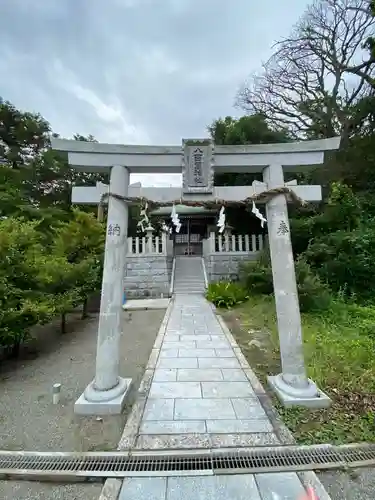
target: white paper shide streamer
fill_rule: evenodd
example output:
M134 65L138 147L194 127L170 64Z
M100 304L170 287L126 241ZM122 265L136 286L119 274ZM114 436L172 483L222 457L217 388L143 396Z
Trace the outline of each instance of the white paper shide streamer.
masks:
M172 233L172 229L169 227L164 223L163 223L162 227L162 231L166 233L170 234Z
M141 209L140 214L141 219L140 220L137 224L138 229L143 232L145 231L145 227L147 227L150 225L149 220L149 218L147 214L148 207L148 203L146 202L143 208Z
M261 227L263 228L265 223L267 223L267 220L256 207L255 203L253 200L252 208L252 212L256 217L260 219L261 223Z
M217 225L219 228L219 233L223 233L223 232L225 228L226 217L225 214L225 210L224 206L222 206L219 213L219 218L217 224Z
M175 205L172 206L171 218L172 222L175 227L176 234L177 233L179 233L181 226L181 225L177 211Z

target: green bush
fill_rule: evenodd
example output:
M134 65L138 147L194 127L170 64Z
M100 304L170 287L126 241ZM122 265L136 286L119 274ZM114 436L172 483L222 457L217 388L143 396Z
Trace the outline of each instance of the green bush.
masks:
M222 282L213 283L209 284L207 293L206 298L210 301L217 307L226 308L230 308L247 300L248 296L246 289L243 288L240 283L236 282L230 282L220 281Z
M301 312L326 309L331 304L331 296L329 288L312 270L310 266L301 255L295 263L295 271ZM249 262L242 265L240 272L240 280L249 293L257 295L263 294L268 295L273 293L273 279L269 251L265 250L257 261Z
M240 267L240 281L243 285L250 293L258 295L259 294L264 294L268 295L273 293L273 283L272 270L270 260L269 250L265 249L257 260L243 263Z
M86 303L89 296L100 287L102 270L104 234L103 226L97 222L92 215L73 210L73 218L67 223L62 223L50 232L54 239L49 245L40 230L38 221L26 221L20 218L11 217L0 221L0 257L2 264L0 268L0 347L4 347L13 354L17 354L20 344L28 338L31 328L37 324L45 324L60 314L62 333L65 326L65 315L78 305Z
M0 222L0 257L2 264L0 268L0 346L8 348L16 353L19 346L28 336L31 327L39 322L47 321L50 317L51 303L50 297L42 293L38 288L38 268L35 264L35 256L43 252L43 248L40 244L40 235L37 231L35 222L28 222L15 218L9 218Z
M306 259L312 266L323 280L327 281L332 290L338 293L340 292L347 297L355 296L363 300L369 300L374 298L375 293L371 284L371 280L375 273L375 231L372 224L365 227L350 231L337 231L333 233L312 241L305 253Z
M310 266L302 256L297 259L295 264L295 268L297 285L300 307L301 312L309 312L328 309L331 303L332 299L329 287L325 282L320 279L318 275L313 272Z

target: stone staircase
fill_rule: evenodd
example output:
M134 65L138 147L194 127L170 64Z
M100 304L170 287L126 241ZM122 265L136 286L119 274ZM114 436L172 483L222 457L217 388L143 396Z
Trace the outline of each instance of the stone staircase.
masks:
M202 257L190 256L175 256L175 268L173 290L173 294L204 294L206 286L205 282L204 265Z

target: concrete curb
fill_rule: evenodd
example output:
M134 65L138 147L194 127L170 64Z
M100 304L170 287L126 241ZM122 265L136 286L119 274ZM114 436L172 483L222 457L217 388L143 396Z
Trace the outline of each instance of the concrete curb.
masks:
M171 313L174 300L173 297L169 303L164 317L155 340L145 372L140 384L137 397L127 421L118 445L117 450L128 452L134 446L138 436L138 432L147 398L148 391L151 385L158 358L160 351L160 347L162 343ZM118 500L123 481L119 479L110 478L106 480L103 488L98 500Z
M111 479L107 479L105 483L99 498L99 500L117 500L119 496L122 485L122 480L118 479L110 478Z
M238 359L262 406L273 426L276 434L282 445L296 445L294 437L282 420L273 404L271 399L256 375L248 363L242 352L225 322L215 307L213 306L214 311L225 335L233 348ZM307 472L297 472L297 475L305 488L312 487L320 500L331 500L331 498L315 473L311 471Z

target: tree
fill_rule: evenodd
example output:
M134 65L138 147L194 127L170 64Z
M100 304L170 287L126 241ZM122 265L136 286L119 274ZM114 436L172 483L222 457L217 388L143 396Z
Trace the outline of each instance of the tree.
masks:
M108 175L95 173L81 172L74 169L69 164L66 156L50 149L50 140L46 144L46 149L40 157L33 163L33 178L30 184L31 195L34 199L38 200L38 204L43 207L51 206L60 208L69 211L71 206L71 190L74 185L82 185L93 186L99 181L104 182L108 182ZM80 141L97 142L93 136L85 137L79 134L75 134L74 139ZM90 207L88 211L93 210Z
M104 245L104 228L91 214L72 209L70 199L73 183L93 184L98 180L106 180L103 176L76 172L69 165L66 158L50 149L50 126L40 115L21 111L15 108L11 103L0 100L0 256L2 264L0 271L0 345L16 355L20 345L27 337L32 326L38 323L45 323L60 314L62 320L62 331L65 327L65 315L79 304L85 304L89 295L100 288ZM76 134L76 140L95 140L92 136L86 137Z
M108 176L100 174L75 171L69 164L66 157L59 153L51 150L50 139L51 129L49 124L39 114L20 111L14 105L0 98L0 157L7 167L19 171L19 189L24 201L23 205L36 208L42 207L47 208L51 211L55 208L69 212L71 204L71 189L75 184L86 185L94 185L98 181L107 182ZM95 138L91 134L87 137L75 133L74 140L96 142ZM62 215L57 211L57 219ZM56 138L59 134L53 134Z
M223 119L221 118L214 120L208 128L211 137L214 143L218 145L262 144L275 143L281 143L290 141L290 137L287 130L282 128L271 128L263 115L253 115L249 116L243 116L238 119L228 116ZM256 179L260 179L259 174L221 174L215 176L215 185L250 185Z
M238 119L229 116L217 119L207 128L215 144L220 145L257 144L280 143L287 142L291 139L287 130L283 128L277 127L272 128L267 122L263 115L244 116ZM236 231L247 233L253 231L259 233L259 221L249 212L247 208L235 208L231 207L226 210L229 223L236 227ZM250 186L254 180L262 180L262 173L253 174L249 173L245 174L239 173L227 173L225 174L216 174L214 179L215 185L227 186L246 185Z
M288 38L277 43L272 57L264 64L260 75L252 75L238 95L238 104L244 109L252 114L256 113L267 117L267 122L274 127L287 127L295 138L321 138L342 135L344 145L352 129L351 113L354 105L369 93L374 72L373 58L363 47L363 43L372 35L375 23L368 6L368 0L315 0L297 24ZM352 70L358 65L362 66L360 72Z
M351 67L347 67L347 71L359 76L365 78L371 86L371 87L375 89L375 82L374 78L369 77L367 73L362 71L370 64L373 65L375 64L375 39L373 36L369 36L364 40L363 47L367 48L369 52L369 58L361 63ZM350 8L355 11L359 10L367 14L369 12L374 19L375 15L375 0L367 0L364 6L360 2L358 6Z
M13 355L17 355L21 342L27 338L30 328L37 323L44 323L53 317L53 304L50 295L44 294L45 290L40 289L38 277L40 270L40 259L44 253L39 234L35 227L37 222L27 222L11 217L0 222L0 256L2 264L0 268L0 346L8 348Z
M67 223L61 226L55 231L53 243L51 247L51 253L56 256L66 260L68 266L72 270L71 277L68 272L68 282L74 287L76 300L83 304L83 312L82 316L85 317L87 312L87 302L90 295L100 289L101 282L104 253L105 230L104 225L97 221L93 215L74 209L73 212L73 218Z
M50 130L50 126L39 114L27 112L22 112L9 102L5 101L0 96L0 158L4 159L11 164L13 168L18 168L29 165L45 148Z
M208 129L215 144L220 145L261 144L289 142L290 138L288 130L279 128L273 129L268 125L264 116L260 115L243 116L238 119L228 116L224 119L220 118L214 121Z

